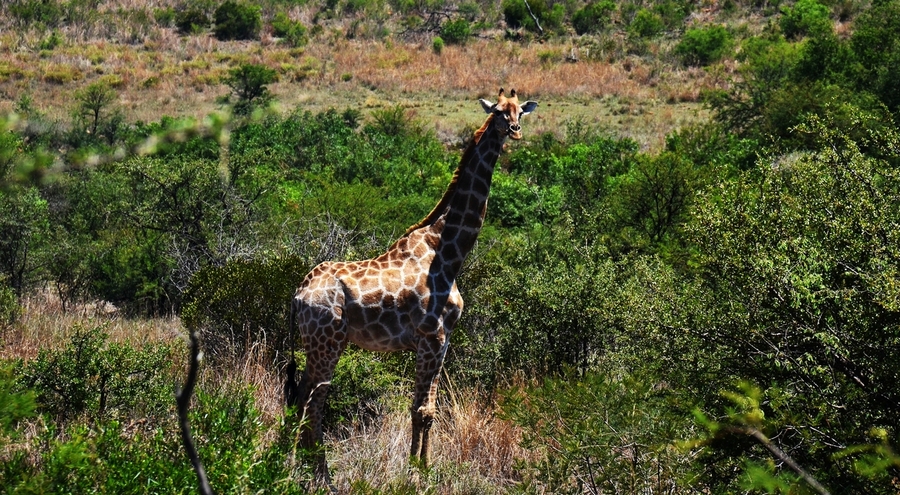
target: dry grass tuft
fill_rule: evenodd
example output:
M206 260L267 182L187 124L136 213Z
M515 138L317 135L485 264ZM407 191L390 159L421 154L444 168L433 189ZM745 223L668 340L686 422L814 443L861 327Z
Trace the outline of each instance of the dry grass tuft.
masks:
M10 359L19 358L27 361L35 358L41 349L59 349L67 343L78 326L85 327L103 325L111 342L127 343L139 348L150 343L170 342L184 334L180 321L172 316L147 319L139 319L127 318L120 314L113 305L106 303L79 304L64 311L62 302L51 291L41 291L24 298L22 302L23 312L22 318L15 326L4 333L0 353L0 359Z
M514 466L516 459L530 458L530 454L520 446L521 433L519 429L507 421L496 418L494 405L484 403L484 398L475 390L441 392L443 400L432 430L432 464L428 471L412 477L408 475L411 426L406 397L397 397L393 405L387 408L376 422L370 425L360 424L345 427L334 435L328 435L326 439L332 469L339 492L348 494L361 481L373 487L412 487L418 492L427 491L442 494L471 493L504 493L518 481Z

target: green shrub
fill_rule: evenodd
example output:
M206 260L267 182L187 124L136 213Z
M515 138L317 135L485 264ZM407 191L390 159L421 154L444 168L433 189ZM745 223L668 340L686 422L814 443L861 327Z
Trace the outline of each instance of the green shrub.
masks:
M449 21L442 26L440 36L446 43L461 45L466 43L471 36L471 27L469 22L463 18Z
M505 20L511 29L525 28L533 32L538 32L538 27L529 13L527 8L523 0L503 0L501 6ZM552 10L544 0L530 0L529 4L534 15L541 24L541 27L545 29L553 29L560 26L565 12L562 4L556 4Z
M687 0L667 0L655 4L652 8L652 12L659 15L666 29L671 31L682 29L684 20L690 13L695 4Z
M561 379L545 379L542 384L506 391L501 402L502 415L523 429L522 445L533 454L520 468L524 485L539 484L547 493L570 494L595 493L653 493L657 492L678 493L688 488L679 486L683 477L688 474L686 462L690 459L690 453L671 448L668 444L688 429L687 412L672 408L668 390L632 377L613 378L616 374L595 371L582 375L571 374Z
M8 7L8 11L11 16L16 19L19 25L23 27L28 27L35 23L51 28L56 27L65 19L65 13L64 6L55 0L13 0Z
M779 23L783 33L786 37L790 39L831 30L830 9L816 0L799 0L791 7L781 7L782 16Z
M160 27L167 28L172 26L175 24L176 12L174 8L170 7L162 7L153 9L153 17L155 21Z
M433 40L432 45L433 51L437 54L441 54L444 46L444 41L440 36L436 36Z
M12 288L9 287L0 280L0 330L12 324L17 320L21 313L21 308L15 293Z
M252 64L245 64L230 70L225 82L239 98L234 107L236 114L248 114L255 108L266 104L271 101L272 97L266 85L275 82L278 73L274 70L262 65Z
M891 493L889 477L857 470L858 464L837 454L844 446L874 443L869 428L894 425L900 411L900 391L896 386L896 352L900 347L900 333L884 330L900 306L900 287L897 268L887 268L900 253L897 232L890 227L900 221L894 193L900 186L900 175L896 166L898 134L895 126L871 126L870 117L848 108L855 138L846 133L846 124L813 115L793 131L809 137L804 149L817 151L783 155L775 162L761 160L755 169L709 193L697 203L690 229L699 252L700 279L711 296L709 314L718 330L702 334L707 342L728 342L707 347L732 377L757 383L762 390L782 388L786 393L777 409L772 400L764 400L767 435L824 484L846 493ZM744 459L770 463L770 453L761 448L736 452ZM718 479L710 493L729 493L728 480ZM891 426L879 441L898 443L898 432ZM721 464L719 469L709 471L713 480L729 467ZM782 334L777 344L770 339L774 332Z
M86 413L95 420L156 414L167 409L171 401L170 377L168 371L172 353L170 347L157 345L138 350L127 345L108 342L108 335L102 327L85 328L76 326L69 344L62 350L41 350L36 359L26 365L22 373L22 382L24 386L35 391L40 411L66 421Z
M49 36L41 41L39 47L40 50L45 50L52 51L63 43L63 39L57 30L53 30Z
M577 34L584 34L601 31L609 24L611 14L615 11L616 7L615 3L610 0L598 0L587 4L573 14L572 19L572 24Z
M209 14L206 9L196 6L189 6L176 12L174 16L174 22L177 29L181 34L197 34L202 32L209 28L211 20Z
M641 8L636 14L630 25L628 27L628 31L630 35L640 38L651 38L660 34L665 28L663 21L661 16L647 9Z
M74 112L74 122L72 133L73 144L77 146L91 142L99 142L100 138L105 137L108 143L112 144L118 136L119 131L118 127L122 125L122 116L115 111L114 104L118 96L113 88L102 80L90 84L84 88L76 92L74 98L76 105Z
M414 358L412 354L387 354L375 353L350 347L343 354L338 363L329 389L325 413L325 425L335 426L341 423L360 421L366 422L372 420L388 406L386 400L398 397L406 397L412 388L412 378L414 374Z
M465 0L458 5L458 14L470 22L474 22L481 14L482 9L479 4L475 1Z
M156 418L137 415L123 420L93 420L89 426L83 422L43 427L43 421L28 431L30 442L17 441L25 433L20 429L9 433L17 440L9 443L0 440L4 448L4 461L0 466L0 485L5 493L113 493L122 495L192 493L197 489L197 478L185 454L175 421L170 417ZM200 383L189 418L200 457L204 463L212 486L221 493L264 493L277 486L279 493L298 495L310 493L307 487L312 475L310 465L305 465L295 449L300 427L295 416L270 418L260 411L250 387L233 384L213 388ZM0 367L0 421L16 426L15 421L33 415L34 399L30 392L12 392L6 370ZM169 412L173 415L170 389Z
M204 329L203 341L207 354L216 359L234 354L240 356L255 343L263 343L271 349L288 349L287 336L287 311L291 296L301 278L309 269L308 264L294 257L264 261L231 261L221 266L210 266L197 271L192 277L184 294L181 316L188 329Z
M367 127L368 131L391 136L397 136L406 135L415 131L415 123L402 105L395 105L395 106L374 110L371 112L372 121Z
M675 54L679 57L685 65L694 66L704 66L720 60L732 47L732 38L730 33L722 26L715 25L713 26L688 29L674 49Z
M857 61L851 72L857 90L869 91L877 95L892 112L900 111L900 79L896 76L900 71L900 45L897 41L897 34L900 30L900 1L892 1L877 2L869 9L862 13L854 23L854 30L850 40L852 51Z
M305 46L308 41L306 28L300 21L293 21L283 12L277 13L272 21L273 35L282 38L284 42L293 47Z
M49 204L35 187L15 187L0 193L0 278L5 286L11 288L18 297L40 279L41 271L40 267L42 250L50 240Z
M259 6L236 2L232 0L227 0L215 10L213 32L218 40L242 40L253 39L257 37L262 26L261 10Z

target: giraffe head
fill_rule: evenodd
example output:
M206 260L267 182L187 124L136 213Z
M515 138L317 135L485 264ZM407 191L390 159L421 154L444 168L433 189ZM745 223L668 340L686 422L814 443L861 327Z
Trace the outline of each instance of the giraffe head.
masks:
M518 121L521 117L530 113L538 106L537 102L530 101L520 104L515 89L511 90L509 97L504 96L504 91L501 87L497 103L493 103L484 99L479 100L486 113L493 115L492 128L501 135L509 137L514 140L518 140L522 138L521 126Z

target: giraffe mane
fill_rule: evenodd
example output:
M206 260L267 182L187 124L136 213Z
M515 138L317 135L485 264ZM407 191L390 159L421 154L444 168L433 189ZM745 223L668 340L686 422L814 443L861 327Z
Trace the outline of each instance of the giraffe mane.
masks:
M423 227L433 224L441 216L448 206L457 189L457 184L460 173L470 162L476 146L493 121L494 115L490 114L485 121L481 128L475 131L473 138L463 153L459 165L454 173L450 183L441 199L428 215L425 216L422 220L408 228L401 238L407 236L414 231Z

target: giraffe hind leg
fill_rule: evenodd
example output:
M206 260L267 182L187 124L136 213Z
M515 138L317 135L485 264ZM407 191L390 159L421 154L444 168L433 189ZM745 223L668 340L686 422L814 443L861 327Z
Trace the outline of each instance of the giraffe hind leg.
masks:
M292 359L286 370L286 376L284 388L284 394L286 405L289 407L301 408L301 406L305 406L309 398L308 375L305 369L299 382L296 381L297 362Z

